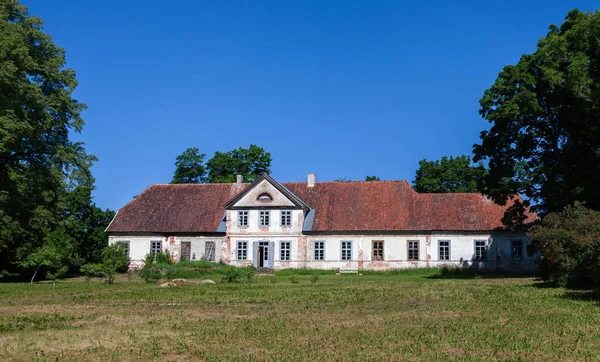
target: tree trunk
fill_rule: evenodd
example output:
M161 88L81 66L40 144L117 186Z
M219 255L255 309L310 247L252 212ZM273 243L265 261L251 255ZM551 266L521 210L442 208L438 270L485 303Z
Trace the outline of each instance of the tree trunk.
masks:
M31 279L30 284L33 284L34 279L37 274L37 273L39 269L39 265L38 268L37 267Z

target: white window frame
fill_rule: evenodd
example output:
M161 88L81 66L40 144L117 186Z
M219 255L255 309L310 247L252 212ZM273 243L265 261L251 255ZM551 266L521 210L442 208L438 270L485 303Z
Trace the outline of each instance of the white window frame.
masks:
M320 240L318 241L313 241L313 260L318 261L324 261L325 259L325 241Z
M158 253L162 252L162 241L160 240L152 240L150 244L150 254L156 256Z
M451 259L451 240L445 240L438 240L438 260L443 261L450 261ZM442 248L447 248L447 256L446 258L442 258ZM442 245L442 243L447 243L447 245Z
M238 212L238 226L241 227L247 227L248 225L249 215L249 211L243 210L239 211Z
M385 259L385 241L383 240L372 240L371 247L372 245L371 258L372 256L372 261L384 261ZM381 256L375 255L375 249L376 251L375 244L377 243L381 243Z
M353 255L353 241L351 240L341 240L340 243L340 260L343 261L350 262L354 259L352 259Z
M407 240L407 260L412 261L419 261L420 259L420 240ZM416 250L416 258L410 258L411 252L412 250L414 255L414 250ZM413 244L417 246L415 247L411 247L411 243L415 243Z
M483 261L487 260L487 244L488 244L487 240L479 239L478 240L474 240L474 260L477 261ZM479 243L480 245L477 244Z
M271 212L267 210L268 211L263 210L259 210L259 220L258 220L260 228L261 227L266 227L270 226L270 217Z
M248 242L246 241L237 241L236 256L237 260L248 260L248 252L247 254L248 246Z
M281 213L280 222L281 220L281 226L291 226L292 222L292 211L288 210L282 210Z
M291 261L291 241L280 241L280 261Z

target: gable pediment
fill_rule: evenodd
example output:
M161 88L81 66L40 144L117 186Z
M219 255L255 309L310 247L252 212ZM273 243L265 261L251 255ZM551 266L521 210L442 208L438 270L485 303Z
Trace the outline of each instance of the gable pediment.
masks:
M251 208L288 208L309 209L309 207L295 195L273 179L269 175L264 174L255 181L248 187L225 205L226 209Z

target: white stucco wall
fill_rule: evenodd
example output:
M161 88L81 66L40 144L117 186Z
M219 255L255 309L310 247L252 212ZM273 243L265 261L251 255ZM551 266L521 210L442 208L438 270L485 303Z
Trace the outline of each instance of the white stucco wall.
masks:
M225 240L225 236L174 236L148 235L136 236L111 235L109 238L109 245L119 241L125 241L129 243L129 254L131 261L131 267L135 268L143 266L143 262L150 251L152 241L162 241L162 251L168 251L176 262L180 259L181 251L181 242L190 242L191 248L190 258L199 260L205 256L205 242L210 241L215 242L215 261L218 262L221 258L221 250Z

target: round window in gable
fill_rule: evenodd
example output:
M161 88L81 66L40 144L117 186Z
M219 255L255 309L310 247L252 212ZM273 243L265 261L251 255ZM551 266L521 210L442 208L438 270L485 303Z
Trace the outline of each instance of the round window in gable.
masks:
M273 200L272 196L270 194L266 193L263 193L258 196L257 200L263 202L269 202Z

